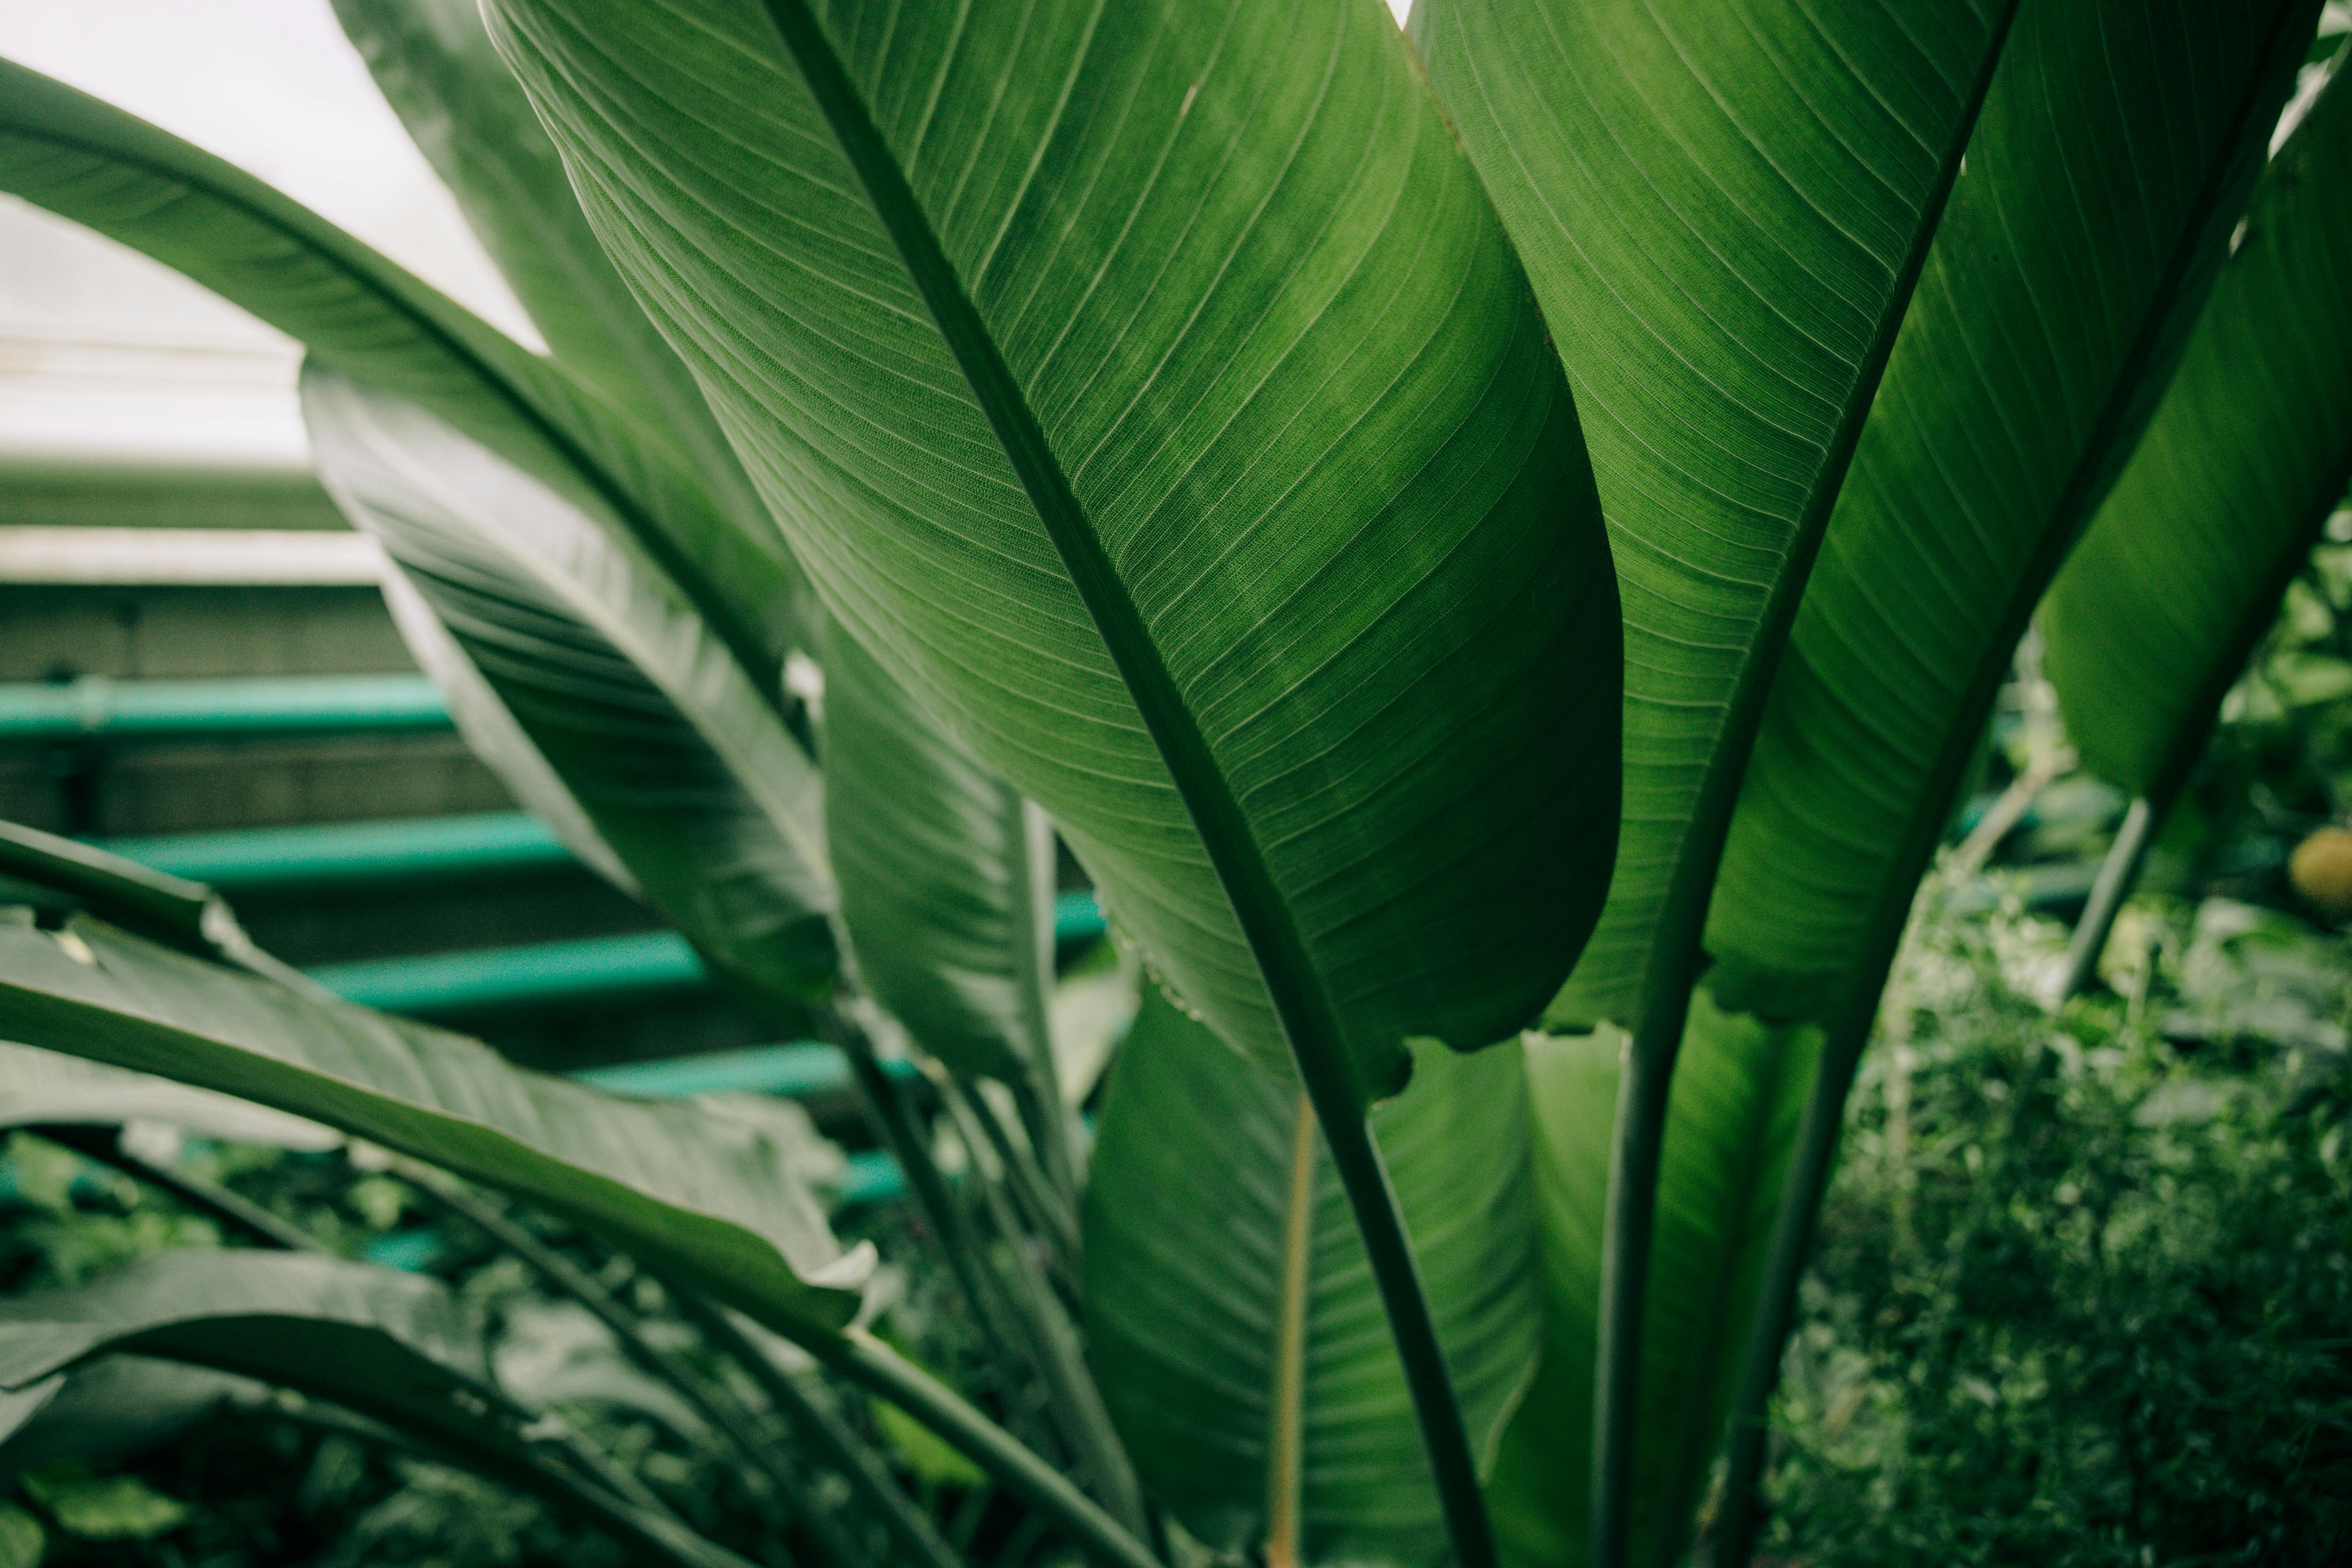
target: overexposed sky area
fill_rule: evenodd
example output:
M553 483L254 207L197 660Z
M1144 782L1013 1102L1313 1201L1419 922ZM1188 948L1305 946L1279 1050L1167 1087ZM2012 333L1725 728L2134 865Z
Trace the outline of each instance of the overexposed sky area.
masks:
M323 0L0 0L0 54L105 99L255 173L511 331L530 331L502 283L474 245L456 208L382 98Z

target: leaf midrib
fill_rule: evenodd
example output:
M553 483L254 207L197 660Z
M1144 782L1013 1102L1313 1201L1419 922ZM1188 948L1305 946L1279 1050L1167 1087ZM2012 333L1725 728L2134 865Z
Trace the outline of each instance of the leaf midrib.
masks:
M762 5L832 130L1013 467L1170 772L1257 963L1301 1073L1319 1102L1361 1108L1372 1098L1349 1058L1344 1033L1299 930L1213 752L1003 355L824 31L803 0L762 0Z

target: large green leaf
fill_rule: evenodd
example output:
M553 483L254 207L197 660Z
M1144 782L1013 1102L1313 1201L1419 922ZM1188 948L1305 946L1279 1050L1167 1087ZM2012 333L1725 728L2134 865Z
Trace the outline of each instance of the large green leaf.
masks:
M842 1254L783 1153L749 1124L677 1103L635 1102L511 1067L478 1042L339 1003L321 1003L78 916L60 932L0 923L0 1037L203 1087L321 1121L510 1193L596 1231L648 1262L678 1273L788 1335L827 1337L853 1316L870 1250Z
M1656 1237L1645 1310L1641 1408L1629 1560L1670 1568L1687 1544L1694 1508L1725 1427L1789 1155L1820 1048L1817 1030L1768 1027L1750 1016L1720 1013L1704 994L1695 996L1673 1083L1663 1153ZM1545 1272L1545 1344L1540 1372L1505 1434L1487 1496L1507 1558L1517 1568L1570 1568L1588 1563L1595 1358L1612 1130L1590 1108L1614 1103L1625 1037L1606 1027L1581 1037L1528 1037L1527 1057Z
M1296 1089L1228 1055L1210 1031L1149 986L1138 1021L1114 1063L1084 1210L1085 1279L1091 1354L1115 1420L1152 1490L1200 1540L1226 1550L1265 1549L1268 1562L1434 1564L1445 1559L1446 1536L1365 1257L1307 1104ZM1524 1073L1517 1044L1463 1058L1423 1042L1410 1089L1371 1118L1404 1210L1474 1444L1487 1454L1538 1353L1540 1318Z
M1874 992L2026 616L2142 428L2221 258L2315 22L2312 0L2153 0L2128 23L2105 5L2029 5L2020 16L1832 522L1751 761L1709 919L1718 994L1787 1014L1823 1007L1836 990ZM1869 997L1853 996L1847 1008L1865 1018Z
M15 1475L58 1460L112 1458L170 1440L234 1399L257 1392L250 1381L147 1356L108 1354L13 1394L0 1394L0 1476Z
M831 847L860 979L931 1054L960 1074L1051 1086L1055 889L1053 830L1036 806L1022 798L926 713L854 638L836 635L827 649L824 740Z
M671 1518L579 1483L550 1485L551 1467L533 1457L532 1415L507 1399L492 1382L478 1326L446 1286L426 1277L312 1254L194 1250L152 1254L72 1289L22 1295L0 1303L0 1389L23 1389L105 1357L130 1352L262 1380L349 1407L491 1474L551 1494L558 1501L595 1501L595 1515L643 1553L695 1568L747 1568L742 1559L691 1534Z
M326 993L254 944L224 900L210 887L148 868L75 841L15 823L0 822L0 902L39 910L52 916L82 910L188 952L212 957L271 976L316 997Z
M1412 22L1434 81L1525 261L1572 383L1608 523L1626 620L1625 805L1614 878L1602 923L1546 1022L1578 1028L1605 1018L1641 1032L1646 1007L1663 1008L1660 1029L1679 1024L1717 859L1763 701L1838 490L1980 103L2013 0L1419 0Z
M47 1124L120 1126L135 1121L159 1122L202 1137L314 1151L335 1147L341 1138L325 1127L226 1095L148 1074L132 1072L53 1051L0 1042L0 1129Z
M2352 476L2352 92L2331 84L2272 162L2246 215L2243 232L2191 337L2181 366L2133 458L2042 602L2043 667L2063 707L2069 735L2088 764L2135 795L2168 795L2195 760L2214 714Z
M563 153L592 226L668 339L681 347L832 615L957 735L1055 816L1127 927L1229 1040L1286 1074L1293 1045L1338 1105L1396 1089L1412 1033L1474 1046L1507 1035L1553 991L1595 916L1615 823L1618 635L1613 590L1572 407L1521 274L1388 16L1349 0L1270 7L1187 4L1116 19L1073 1L899 11L785 0L497 0L491 28Z
M823 785L809 754L687 597L620 530L598 526L591 500L548 486L414 405L365 388L314 363L302 375L302 405L321 479L352 523L377 536L635 884L724 970L768 992L809 996L830 987L838 964L831 921L836 901L824 842Z
M556 363L531 354L409 274L246 173L106 104L10 62L0 61L0 187L152 255L305 343L324 362L361 383L411 399L541 479L615 520L683 585L762 690L772 690L791 637L792 558L771 523L722 510L667 439L654 437Z
M689 373L639 308L587 226L553 145L489 41L477 0L334 0L338 18L410 134L455 197L463 215L559 359L611 398L675 440L706 488L748 526L771 525Z

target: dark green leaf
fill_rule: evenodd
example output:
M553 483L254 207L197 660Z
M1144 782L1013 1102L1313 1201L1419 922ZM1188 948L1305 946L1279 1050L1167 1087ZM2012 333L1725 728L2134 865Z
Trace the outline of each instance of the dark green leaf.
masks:
M1200 1540L1221 1549L1266 1548L1270 1561L1433 1565L1445 1559L1446 1534L1366 1257L1307 1105L1297 1089L1223 1051L1214 1035L1148 985L1141 1012L1113 1068L1084 1212L1087 1315L1094 1363L1117 1425L1152 1490ZM1372 1123L1399 1194L1474 1445L1486 1454L1533 1367L1540 1317L1524 1072L1517 1043L1465 1058L1421 1042L1412 1087L1373 1113ZM1296 1309L1298 1337L1285 1343L1286 1308ZM1285 1531L1290 1555L1282 1558L1271 1538Z
M1527 266L1576 391L1619 574L1626 628L1625 819L1606 915L1548 1024L1582 1028L1601 1018L1640 1029L1647 989L1679 969L1685 987L1717 856L1772 671L1979 105L2009 7L2002 0L1419 0L1412 21L1438 87ZM1681 987L1651 1000L1679 1020Z
M0 1301L0 1388L19 1389L118 1351L152 1355L299 1389L410 1429L470 1443L520 1416L490 1384L479 1330L445 1285L433 1279L312 1254L191 1249L149 1255L71 1289L29 1293Z
M2169 792L2201 748L2214 713L2352 477L2352 93L2331 84L2270 164L2178 373L2125 472L2053 584L2041 611L2045 670L2063 705L2069 736L2089 765L2135 795ZM2341 695L2343 668L2328 670Z
M830 846L861 981L928 1051L961 1075L1052 1083L1050 1003L1054 955L1055 846L1050 823L940 726L853 638L837 635L829 643L826 664L825 773L830 800Z
M13 1473L65 1459L100 1459L134 1452L173 1438L230 1401L258 1391L251 1381L144 1355L113 1354L85 1362L71 1372L28 1386L26 1393L43 1391L38 1408L12 1431L0 1431L0 1474ZM0 1429L6 1428L5 1402L23 1395L0 1395Z
M2144 425L2217 268L2315 23L2311 0L2165 0L2127 23L2107 6L2029 5L2020 16L1829 530L1749 767L1708 922L1721 998L1781 1014L1820 1009L1854 970L1873 993L2026 617Z

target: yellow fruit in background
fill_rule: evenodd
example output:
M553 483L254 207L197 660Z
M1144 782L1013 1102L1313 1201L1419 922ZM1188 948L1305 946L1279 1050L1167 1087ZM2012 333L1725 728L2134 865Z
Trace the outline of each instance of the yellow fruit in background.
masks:
M2317 910L2332 921L2341 921L2352 916L2352 833L2337 827L2326 827L2314 832L2294 851L2288 865L2289 879L2295 890Z

